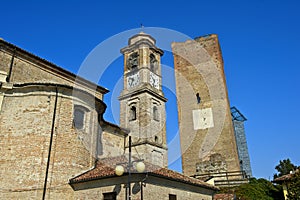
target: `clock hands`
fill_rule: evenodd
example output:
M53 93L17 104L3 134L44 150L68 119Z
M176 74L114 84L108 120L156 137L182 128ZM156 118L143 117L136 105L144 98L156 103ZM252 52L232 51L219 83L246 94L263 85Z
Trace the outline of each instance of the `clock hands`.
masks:
M129 86L133 86L134 78L130 77L129 76L128 82Z

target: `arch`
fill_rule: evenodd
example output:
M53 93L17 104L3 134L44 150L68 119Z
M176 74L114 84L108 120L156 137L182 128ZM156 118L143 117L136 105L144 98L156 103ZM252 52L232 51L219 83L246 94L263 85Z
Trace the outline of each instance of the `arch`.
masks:
M86 112L90 111L86 108L82 106L78 105L74 105L73 120L73 126L77 129L79 130L83 130L85 126L85 124Z
M158 110L157 106L153 106L153 119L157 121L159 120L159 117Z
M149 57L150 57L150 70L155 73L156 73L157 69L157 60L154 54L151 53Z
M136 120L136 114L137 116L136 110L136 106L132 106L130 107L129 120L131 121Z
M129 57L127 61L127 67L130 71L134 70L138 68L139 54L137 52L133 52L135 53L132 53Z
M154 139L155 142L158 143L158 136L155 136Z

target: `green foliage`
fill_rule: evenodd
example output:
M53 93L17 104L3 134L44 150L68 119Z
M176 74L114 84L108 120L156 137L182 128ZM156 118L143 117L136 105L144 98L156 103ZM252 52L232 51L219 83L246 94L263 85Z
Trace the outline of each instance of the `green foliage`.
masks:
M288 192L287 196L289 200L299 200L300 198L300 171L297 171L292 178L291 177L290 183L288 187Z
M261 179L251 178L247 184L243 184L237 187L233 188L222 188L221 193L230 193L234 192L238 200L284 200L283 192L282 190L282 186L277 184L275 185L269 181L265 179L259 178ZM297 171L295 176L292 179L289 185L288 198L290 200L300 200L300 171ZM294 171L298 168L292 163L291 163L290 159L280 160L280 162L275 168L278 172L278 174L274 174L274 179L276 178L290 173L290 171Z
M239 187L235 188L235 192L237 199L246 200L279 200L283 199L282 189L281 186L277 186L273 185L270 181L260 178L260 179L251 178L249 182L250 183L240 185Z
M290 159L286 159L281 161L280 162L275 168L279 173L278 174L274 174L274 179L276 178L290 173L290 171L292 171L296 170L297 167L292 163L291 163Z

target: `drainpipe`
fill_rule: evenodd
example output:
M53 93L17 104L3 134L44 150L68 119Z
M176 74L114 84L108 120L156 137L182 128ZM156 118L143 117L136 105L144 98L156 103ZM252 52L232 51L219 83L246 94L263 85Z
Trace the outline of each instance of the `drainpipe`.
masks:
M54 131L55 127L56 108L57 108L58 91L57 85L55 89L56 92L54 108L52 120L52 125L51 129L50 142L49 146L48 155L46 171L45 180L44 182L43 195L42 199L45 200L47 186L47 182L49 169L51 153L52 146L53 140Z

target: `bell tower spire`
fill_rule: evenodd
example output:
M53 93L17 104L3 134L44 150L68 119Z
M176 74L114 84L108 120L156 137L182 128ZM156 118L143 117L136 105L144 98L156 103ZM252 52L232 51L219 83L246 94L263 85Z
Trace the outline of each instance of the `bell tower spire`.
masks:
M124 87L119 98L120 102L120 126L130 129L132 140L132 147L135 147L140 157L153 164L158 165L163 167L167 166L166 124L165 103L167 100L164 96L161 85L161 68L160 59L163 54L162 50L156 47L156 40L151 36L141 31L140 33L133 36L128 40L128 46L121 49L121 52L124 56Z

